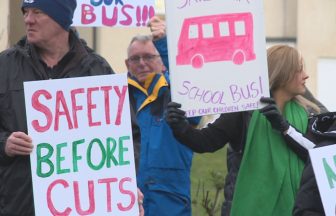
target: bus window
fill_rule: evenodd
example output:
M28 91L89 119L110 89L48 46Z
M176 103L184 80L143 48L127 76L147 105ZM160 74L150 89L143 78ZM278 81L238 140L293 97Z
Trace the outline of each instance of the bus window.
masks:
M223 22L219 22L219 32L221 37L230 36L229 29L229 25L227 21Z
M245 25L244 21L236 21L235 24L235 33L237 36L241 36L246 35L245 26Z
M194 39L199 37L198 34L198 26L196 25L190 25L189 28L189 39Z
M214 33L213 26L212 24L204 24L202 25L203 37L206 38L212 38L214 37Z

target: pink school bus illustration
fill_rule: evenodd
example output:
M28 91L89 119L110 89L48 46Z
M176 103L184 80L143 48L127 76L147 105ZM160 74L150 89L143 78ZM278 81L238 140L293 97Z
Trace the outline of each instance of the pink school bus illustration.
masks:
M247 61L255 60L253 33L253 19L251 13L233 13L231 14L223 14L189 18L184 20L178 43L178 53L176 57L176 61L177 65L191 65L195 68L201 68L205 62L227 61L231 61L235 64L240 65Z

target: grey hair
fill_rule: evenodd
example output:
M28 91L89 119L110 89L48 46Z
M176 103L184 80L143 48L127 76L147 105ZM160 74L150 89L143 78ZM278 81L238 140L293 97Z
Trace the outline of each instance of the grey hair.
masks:
M130 51L131 47L134 42L139 42L143 43L152 42L153 40L153 39L152 35L137 35L133 37L130 42L127 49L127 55L129 56ZM158 55L158 51L156 51L157 53Z

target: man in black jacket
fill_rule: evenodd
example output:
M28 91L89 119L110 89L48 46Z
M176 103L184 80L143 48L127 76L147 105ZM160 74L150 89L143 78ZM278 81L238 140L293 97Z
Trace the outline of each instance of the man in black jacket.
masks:
M5 216L34 216L34 210L32 186L29 155L32 151L34 143L31 138L27 133L24 99L23 82L26 81L56 79L75 77L110 74L114 73L105 59L95 53L82 42L70 28L76 4L76 0L23 0L22 7L23 16L26 29L26 36L22 39L13 47L5 51L0 54L0 215Z

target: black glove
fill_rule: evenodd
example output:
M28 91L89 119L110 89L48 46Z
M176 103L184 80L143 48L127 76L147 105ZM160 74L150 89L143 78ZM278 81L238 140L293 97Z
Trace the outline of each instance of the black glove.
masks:
M167 105L166 115L165 117L166 121L171 128L174 132L175 133L183 133L188 128L189 124L185 115L185 111L179 109L181 106L181 104L173 102L169 102Z
M269 104L268 105L261 109L260 110L260 111L268 120L271 124L273 129L280 131L282 133L283 133L288 130L289 126L289 124L283 117L280 113L276 104L273 98L262 97L260 100L260 102L265 103Z

